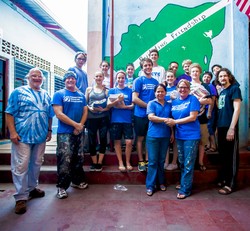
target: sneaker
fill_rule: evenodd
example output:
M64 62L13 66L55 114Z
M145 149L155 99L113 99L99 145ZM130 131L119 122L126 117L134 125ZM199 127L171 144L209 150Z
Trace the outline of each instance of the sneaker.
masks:
M138 170L142 172L142 171L146 171L146 169L145 162L143 161L139 161L138 164Z
M83 182L78 185L71 183L71 187L77 188L80 189L86 189L88 186L89 185L85 182Z
M96 164L93 164L91 165L89 170L92 171L96 171Z
M174 170L178 169L178 165L176 164L169 164L166 168L166 170L171 170L169 171Z
M68 197L68 195L65 189L61 188L58 188L58 191L56 196L58 197L56 198L63 199Z
M15 213L18 214L24 214L26 211L26 202L28 201L24 200L18 200L20 201L16 201L15 209Z
M95 169L95 171L99 171L98 172L102 171L102 164L96 164Z
M43 190L36 188L35 188L31 191L30 191L29 195L29 199L38 198L44 197L45 196L45 192Z
M148 169L148 161L144 161L146 169L147 167Z

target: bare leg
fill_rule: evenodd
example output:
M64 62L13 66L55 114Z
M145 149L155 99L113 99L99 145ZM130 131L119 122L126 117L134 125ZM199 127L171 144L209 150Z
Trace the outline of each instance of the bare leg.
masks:
M119 165L119 167L124 167L123 160L122 161L122 156L121 141L119 140L115 140L114 142L114 146L115 150Z
M97 155L93 156L91 156L91 157L93 164L97 164Z
M176 165L177 164L178 152L177 148L177 144L174 140L173 147L173 157L172 164Z
M98 159L98 164L102 164L104 158L104 154L100 153L99 152Z
M134 140L125 140L126 144L125 154L126 158L126 166L131 166L130 161L132 149L132 141Z
M139 161L143 161L143 143L144 137L142 136L138 136L137 139L137 149L138 157Z

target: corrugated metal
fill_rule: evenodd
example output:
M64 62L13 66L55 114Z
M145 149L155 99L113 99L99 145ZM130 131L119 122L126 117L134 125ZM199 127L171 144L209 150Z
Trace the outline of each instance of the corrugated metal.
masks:
M83 51L87 52L85 50L79 42L69 33L53 18L45 7L41 2L33 0L10 0L13 4L19 8L32 18L39 24L47 30L49 31L56 37L68 46L75 51Z

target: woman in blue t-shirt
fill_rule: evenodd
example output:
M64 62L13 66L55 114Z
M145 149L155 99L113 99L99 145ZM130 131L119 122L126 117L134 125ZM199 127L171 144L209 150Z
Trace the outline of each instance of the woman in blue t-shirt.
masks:
M156 186L156 183L159 183L160 189L162 191L166 191L165 181L164 166L166 155L170 141L174 140L172 129L164 122L171 117L171 103L167 102L165 98L166 94L166 88L164 84L160 84L155 86L154 90L156 98L148 103L147 108L147 113L149 121L149 124L146 141L146 145L148 152L148 168L146 181L147 195L152 196Z
M200 125L197 117L200 109L200 104L197 98L193 95L189 95L190 91L190 83L186 80L183 79L178 82L177 89L179 93L179 98L178 98L172 102L172 115L174 119L168 119L167 123L170 127L176 125L175 136L177 144L178 154L178 158L180 165L181 172L181 176L180 185L176 186L178 190L177 199L184 199L191 194L193 178L195 161L197 156L198 147L200 139Z

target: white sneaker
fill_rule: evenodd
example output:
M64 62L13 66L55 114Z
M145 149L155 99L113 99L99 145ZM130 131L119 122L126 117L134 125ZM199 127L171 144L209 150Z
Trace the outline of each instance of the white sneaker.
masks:
M171 170L169 171L174 170L178 169L178 165L176 164L169 164L166 168L166 170Z
M85 182L83 182L78 185L71 183L71 187L77 188L80 189L86 189L88 186L89 185Z
M58 197L56 198L63 199L68 197L68 195L65 189L61 188L58 188L58 191L56 196Z

